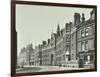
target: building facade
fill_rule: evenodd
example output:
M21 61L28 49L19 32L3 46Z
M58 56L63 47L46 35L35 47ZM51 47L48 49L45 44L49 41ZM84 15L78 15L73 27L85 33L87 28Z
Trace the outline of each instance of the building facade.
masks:
M32 45L33 44L31 44L27 45L27 46L22 48L18 56L18 66L22 66L21 67L34 65L34 51Z
M90 14L90 19L89 19L85 21L84 14L82 14L82 23L81 21L79 25L77 25L77 47L78 55L80 63L80 67L93 68L94 67L95 55L95 45L94 47L95 43L94 45L95 41L95 19L94 21L95 17L94 19L95 15L94 17L95 14L94 9Z
M40 43L37 47L36 45L34 50L32 47L32 44L27 46L26 49L22 49L20 55L18 56L24 60L20 60L21 62L25 61L23 62L27 65L45 66L59 66L75 68L92 68L94 67L95 55L95 45L94 47L95 39L95 12L93 9L90 14L90 18L87 20L85 20L85 16L84 14L80 15L79 13L74 13L73 19L74 17L74 22L72 22L66 23L64 28L62 29L60 29L60 25L58 23L57 28L57 30L54 34L52 31L51 35L51 39L50 37L47 41L43 41L41 45Z

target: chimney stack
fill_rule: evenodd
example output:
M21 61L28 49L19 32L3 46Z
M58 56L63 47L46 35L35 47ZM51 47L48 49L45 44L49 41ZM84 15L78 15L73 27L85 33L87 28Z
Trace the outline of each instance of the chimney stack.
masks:
M80 14L78 13L74 13L74 25L77 26L80 22Z
M86 21L85 20L84 13L82 13L82 22Z

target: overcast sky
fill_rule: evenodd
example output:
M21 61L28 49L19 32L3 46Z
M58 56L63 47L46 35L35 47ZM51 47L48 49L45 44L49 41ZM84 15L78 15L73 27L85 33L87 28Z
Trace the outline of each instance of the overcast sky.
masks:
M33 48L37 45L42 43L43 40L48 40L46 39L50 38L51 32L56 32L57 26L59 23L60 27L60 28L64 28L65 27L65 23L72 21L73 23L73 17L75 12L77 12L81 14L83 13L85 14L85 18L88 19L90 18L90 13L92 9L86 8L79 8L65 7L61 7L47 6L31 5L25 5L17 4L16 7L16 23L17 39L17 43L18 47L17 45L18 54L20 52L21 48L25 47L26 45L31 43L33 44Z

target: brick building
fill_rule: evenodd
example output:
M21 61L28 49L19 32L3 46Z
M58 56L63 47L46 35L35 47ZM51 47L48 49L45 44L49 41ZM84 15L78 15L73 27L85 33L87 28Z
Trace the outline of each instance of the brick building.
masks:
M31 44L27 45L27 46L22 48L18 56L18 66L29 66L34 64L34 54L33 56L34 52L32 45L33 44Z
M32 47L32 44L27 46L26 48L27 49L23 49L20 54L19 56L21 55L21 59L23 57L27 65L48 66L60 66L74 68L92 68L94 67L95 55L95 48L94 44L95 40L95 12L93 9L90 13L90 18L86 20L85 21L85 17L84 12L81 16L79 13L74 13L73 19L74 17L74 22L72 22L66 23L64 28L60 29L60 25L58 23L57 28L57 29L55 33L52 32L51 35L51 39L50 37L47 41L43 41L41 45L40 43L37 47L36 45L34 50ZM26 52L26 56L24 55L23 55ZM21 54L22 53L23 50L23 53L23 54ZM24 52L24 50L26 51Z
M85 21L84 14L82 14L82 19L80 20L82 20L79 24L78 26L77 24L77 50L80 63L80 67L93 68L94 67L95 55L95 45L94 47L95 43L94 45L95 41L95 19L94 21L95 17L94 19L95 15L94 17L95 13L93 9L91 13L90 12L90 17L87 21L86 19Z

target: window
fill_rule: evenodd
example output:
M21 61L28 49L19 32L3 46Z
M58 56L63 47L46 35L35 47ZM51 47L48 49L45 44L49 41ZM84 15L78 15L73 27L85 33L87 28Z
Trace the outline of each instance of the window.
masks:
M88 36L89 34L89 30L88 32L89 28L86 28L85 31L85 35Z
M85 50L88 50L88 41L85 41Z
M81 37L84 37L84 30L81 30Z
M66 41L69 42L69 37L70 36L66 37Z
M72 42L74 38L74 32L72 35Z
M85 46L83 41L81 44L81 50L84 51L85 50Z
M87 59L89 62L90 60L90 56L88 54Z
M74 47L72 43L72 50L74 50Z
M84 55L84 62L86 65L87 59L87 55Z
M90 64L90 55L86 55L85 54L84 59L85 64Z

